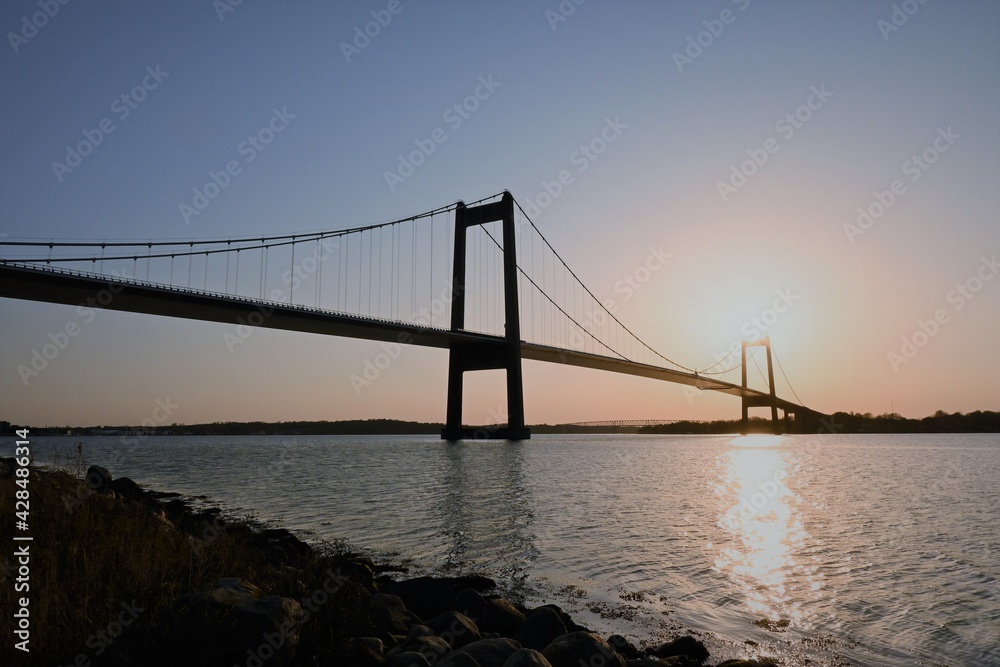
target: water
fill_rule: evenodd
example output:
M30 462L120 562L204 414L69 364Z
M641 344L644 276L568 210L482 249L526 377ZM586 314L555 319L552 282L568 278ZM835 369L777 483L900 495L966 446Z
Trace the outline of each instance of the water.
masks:
M557 602L590 627L646 640L700 630L714 660L759 655L778 656L783 665L1000 665L1000 490L1000 437L995 435L681 436L539 436L525 443L479 442L448 444L429 437L151 437L136 445L114 438L35 438L34 449L38 463L75 453L75 442L83 441L86 458L154 489L198 495L285 526L313 540L347 539L354 546L410 559L416 571L485 573L530 603Z

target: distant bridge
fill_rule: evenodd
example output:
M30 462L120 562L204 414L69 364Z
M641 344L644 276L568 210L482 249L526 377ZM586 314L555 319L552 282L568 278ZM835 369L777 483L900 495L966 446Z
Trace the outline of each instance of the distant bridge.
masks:
M656 426L674 423L687 422L697 423L702 420L661 419L620 419L616 420L602 420L570 423L569 426L590 427L641 427Z
M769 407L775 432L781 429L776 410L795 416L795 430L812 429L821 414L776 395L769 339L744 343L741 363L720 369L721 361L701 371L670 360L633 333L581 282L511 196L505 192L467 206L460 202L399 220L338 230L227 239L168 241L76 241L0 240L12 253L0 260L0 297L56 303L381 341L388 345L417 345L449 349L447 418L442 438L482 437L484 429L463 426L463 380L466 371L502 369L506 372L508 425L489 428L488 437L515 439L530 437L524 419L521 361L529 359L628 374L683 384L741 397L745 427L750 407ZM767 354L767 392L748 387L747 346L765 346ZM613 420L585 425L652 425L676 420ZM722 378L740 369L739 384Z

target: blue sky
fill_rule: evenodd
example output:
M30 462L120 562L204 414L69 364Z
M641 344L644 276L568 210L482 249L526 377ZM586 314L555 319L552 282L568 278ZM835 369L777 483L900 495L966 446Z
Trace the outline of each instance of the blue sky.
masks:
M574 270L602 298L661 245L672 257L617 313L624 323L673 358L704 368L786 289L798 297L768 331L802 401L820 410L899 411L909 416L1000 407L1000 358L993 342L1000 323L1000 283L987 261L1000 251L1000 5L993 2L597 2L244 2L224 12L211 2L65 4L41 20L46 3L17 1L0 8L3 147L0 157L0 232L11 238L196 238L332 228L393 219L461 199L473 200L507 188L523 203L534 201L563 169L575 178L535 221ZM388 417L443 420L447 355L412 347L360 395L349 380L379 348L368 342L260 330L234 355L223 345L224 325L103 312L36 377L24 382L17 368L76 316L74 308L6 299L0 301L0 419L49 424L139 422L166 396L179 406L172 422ZM598 418L735 417L739 406L732 397L689 396L676 386L589 371L525 364L527 420L555 422ZM503 409L503 389L494 373L469 380L466 421L485 421ZM389 187L385 174L438 127L447 137L412 175ZM186 219L179 208L233 159L242 169L203 211ZM624 130L583 172L572 157L611 121ZM115 126L70 172L52 166L104 121ZM285 126L250 162L240 144L270 123L277 110ZM865 230L850 227L896 180L900 194ZM485 81L490 92L459 125L444 114ZM947 320L908 358L903 344L942 308ZM739 187L724 187L745 160L767 155ZM952 294L979 272L982 288L970 299ZM380 17L377 35L354 45L357 30ZM145 82L141 102L120 100ZM927 151L935 162L917 167L911 159Z

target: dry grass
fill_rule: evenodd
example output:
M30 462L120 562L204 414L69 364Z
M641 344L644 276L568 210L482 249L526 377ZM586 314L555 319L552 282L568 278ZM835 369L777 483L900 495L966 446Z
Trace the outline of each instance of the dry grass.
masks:
M353 559L348 553L314 552L292 567L276 564L252 544L252 526L239 526L202 545L142 504L95 494L75 503L83 484L64 472L33 469L30 479L31 590L30 595L31 631L30 655L13 649L11 613L4 613L0 665L41 665L98 664L98 635L120 616L124 606L133 603L144 610L135 623L100 658L121 665L171 664L166 656L174 644L169 637L167 608L174 600L226 576L249 580L267 593L299 600L321 587L328 574ZM355 614L364 592L359 584L350 584L311 617L303 631L296 664L316 664L332 644L363 620ZM0 478L0 492L5 510L0 515L0 539L9 546L14 530L13 501L16 481L8 474ZM25 595L14 591L12 549L4 548L0 572L0 609L15 610L17 598Z

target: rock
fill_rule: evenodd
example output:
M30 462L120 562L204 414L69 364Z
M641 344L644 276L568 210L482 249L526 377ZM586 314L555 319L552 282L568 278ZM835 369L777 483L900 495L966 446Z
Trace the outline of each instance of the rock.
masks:
M613 635L608 639L608 643L615 651L628 660L635 660L641 658L641 652L630 642L623 635Z
M778 663L771 658L761 658L759 659L735 659L722 662L716 667L778 667Z
M590 629L580 625L575 622L570 615L565 612L562 608L554 604L547 604L542 607L551 609L558 613L559 616L566 628L566 632L576 632L580 631L587 632L594 632Z
M434 636L438 634L433 628L427 625L419 624L410 627L407 635L407 639L410 639L418 637L430 636Z
M513 637L519 627L526 619L525 615L518 610L506 600L501 598L486 599L486 605L481 619L476 620L478 626L482 632L495 632L504 637Z
M537 651L529 648L521 648L509 657L502 667L551 667L551 665L545 657Z
M286 529L265 529L254 535L250 545L267 554L272 562L279 565L294 564L309 556L312 552L312 547L298 538Z
M374 594L369 601L369 606L372 616L372 621L376 627L394 634L406 634L410 626L422 623L420 619L410 612L398 596L386 594Z
M376 653L380 654L384 653L384 644L378 637L358 637L345 640L344 644L350 646L362 646L370 649Z
M88 469L86 476L86 481L89 487L96 491L102 491L109 488L112 481L112 474L106 469L97 465L91 465Z
M192 536L204 546L214 541L220 537L224 528L224 522L216 513L208 511L190 514L180 514L177 518L177 527Z
M187 504L182 500L176 498L166 502L162 506L163 511L172 519L178 520L191 512Z
M454 653L470 656L481 667L503 667L504 663L521 647L517 642L507 638L485 639L469 644Z
M462 588L450 602L451 610L459 612L471 619L477 619L482 617L486 605L486 601L476 590L469 588Z
M482 638L477 625L469 618L459 612L449 611L438 615L428 623L435 633L449 643L453 649L457 649Z
M429 662L435 662L443 656L451 652L451 648L445 640L436 636L431 635L429 636L421 636L410 638L405 640L396 647L387 653L387 657L392 657L401 653L417 652L425 656Z
M449 604L463 589L468 588L478 591L492 590L496 585L494 581L488 578L479 576L468 576L466 577L421 577L391 583L385 587L384 592L398 596L402 599L407 607L420 617L431 618L443 612L451 610Z
M699 665L706 661L709 657L709 653L703 643L691 636L683 636L670 642L664 643L652 651L653 655L659 658L667 658L675 656L680 656L685 658L689 661Z
M552 667L579 667L579 665L591 665L597 663L611 667L626 667L625 660L619 655L601 638L593 633L579 631L563 635L549 644L543 652L544 657L551 663Z
M530 613L514 634L514 638L525 648L542 651L555 639L567 633L567 629L558 612L551 607L543 606Z
M110 488L123 498L130 501L138 501L144 499L144 492L140 486L128 477L115 479L110 482Z
M374 581L374 574L373 569L368 563L367 559L359 559L343 562L339 566L341 574L359 583L372 593L376 592Z
M221 579L203 591L184 596L173 603L171 609L174 621L163 645L176 649L183 655L196 655L207 664L224 664L245 663L251 655L270 655L268 665L287 665L293 660L305 615L299 603L292 599L266 595L253 584L239 579Z
M369 637L378 639L381 643L383 653L398 645L398 641L394 635L384 629L378 628L373 625L368 627L361 632L359 636Z
M453 652L440 661L433 666L435 667L481 667L477 661L468 654Z
M383 654L383 645L380 639L372 637L359 637L343 640L335 654L335 664L344 664L355 665L359 667L375 667L385 664L386 660Z
M261 537L273 544L278 544L284 546L292 551L297 555L304 556L312 553L312 548L289 531L283 528L267 529L260 532Z
M367 647L361 647L353 654L336 662L335 664L347 664L356 667L381 667L389 661L381 654L376 653L371 649Z
M388 661L388 667L430 667L431 663L422 653L412 652L402 652L395 655Z
M627 667L664 667L665 664L670 664L665 661L661 661L647 658L643 659L629 659L626 663Z

